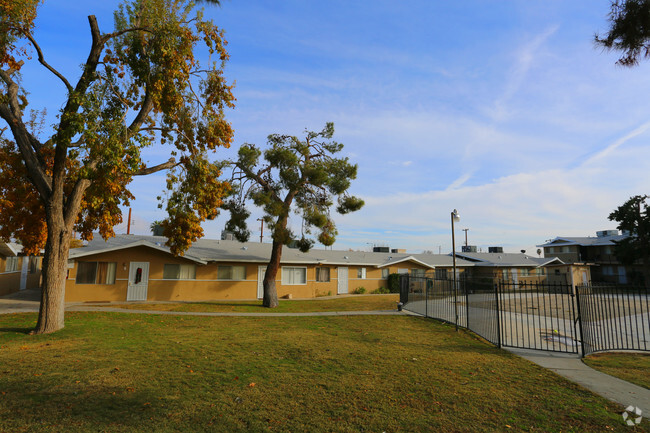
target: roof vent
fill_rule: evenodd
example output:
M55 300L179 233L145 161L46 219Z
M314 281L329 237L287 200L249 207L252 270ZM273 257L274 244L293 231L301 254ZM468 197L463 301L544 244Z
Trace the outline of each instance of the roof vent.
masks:
M160 247L161 246L162 246L160 242L156 242L155 244Z
M344 256L343 258L347 260L349 259L349 256Z
M249 248L245 246L241 248L243 249L241 250L246 250Z
M502 258L501 254L500 256L499 254L498 259L501 260Z

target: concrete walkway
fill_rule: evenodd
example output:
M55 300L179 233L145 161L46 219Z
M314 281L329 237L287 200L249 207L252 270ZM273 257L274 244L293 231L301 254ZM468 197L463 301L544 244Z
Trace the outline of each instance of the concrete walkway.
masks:
M395 310L352 311L316 312L290 313L256 313L234 312L186 312L166 311L148 310L126 309L115 307L106 307L78 304L66 306L66 311L114 312L138 314L175 315L193 316L230 317L295 317L318 316L349 316L372 315L398 315L403 314Z
M0 297L0 314L34 312L39 312L40 296L41 294L40 289L28 289Z
M512 353L550 370L604 397L625 407L632 405L640 408L643 412L645 418L650 420L650 390L644 388L595 370L583 363L578 355L534 350L506 348ZM312 312L304 313L237 313L223 312L219 313L201 312L179 312L124 309L116 307L91 305L76 303L66 305L66 311L121 312L119 313L200 316L247 317L275 317L336 316L385 315L399 315L406 314L420 316L419 314L408 312L399 312L395 310L371 311ZM0 297L0 314L30 312L39 312L40 290L26 290L11 295Z
M625 407L632 405L641 409L646 420L650 418L650 390L595 370L583 363L578 355L562 353L523 349L505 348L510 352L552 371L604 397Z

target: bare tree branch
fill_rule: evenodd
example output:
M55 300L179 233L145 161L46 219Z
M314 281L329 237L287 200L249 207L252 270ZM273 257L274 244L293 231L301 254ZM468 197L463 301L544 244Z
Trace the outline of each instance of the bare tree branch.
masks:
M64 76L45 61L43 53L40 47L30 33L25 33L25 35L31 43L37 52L39 62L62 81L66 87L69 93L73 90L72 86L69 82Z
M167 162L159 164L155 166L151 167L144 167L134 173L135 176L139 176L148 175L157 172L175 167L181 163L177 163L174 158L170 158Z

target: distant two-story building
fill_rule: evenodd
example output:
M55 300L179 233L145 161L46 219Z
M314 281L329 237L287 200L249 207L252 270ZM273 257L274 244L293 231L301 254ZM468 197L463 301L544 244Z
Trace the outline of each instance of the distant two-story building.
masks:
M557 257L565 263L570 264L584 264L589 266L591 270L591 281L596 282L607 282L621 284L627 284L639 282L642 277L642 273L639 265L625 265L618 260L614 252L616 242L627 238L628 234L620 234L618 230L605 230L597 232L595 237L558 237L538 246L544 249L544 255Z

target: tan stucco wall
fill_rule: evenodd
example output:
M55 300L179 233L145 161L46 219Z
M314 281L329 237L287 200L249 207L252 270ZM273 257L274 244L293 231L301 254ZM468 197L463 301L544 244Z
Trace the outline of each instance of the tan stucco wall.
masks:
M5 272L6 262L5 257L0 257L0 296L20 291L21 271L22 273L23 260L29 260L29 257L19 256L18 258L17 271ZM41 266L42 258L38 257L38 261L36 273L28 273L25 287L26 289L37 288L40 286Z
M20 282L21 272L19 271L6 273L4 272L0 273L0 296L13 293L19 291L20 287ZM3 265L0 269L4 269Z

